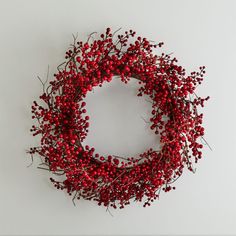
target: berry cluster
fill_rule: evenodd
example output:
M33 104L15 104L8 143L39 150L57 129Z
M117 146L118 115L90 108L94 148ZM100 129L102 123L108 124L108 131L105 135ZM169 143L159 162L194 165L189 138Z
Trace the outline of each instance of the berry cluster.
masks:
M37 153L43 161L40 167L50 171L55 175L61 175L65 178L61 181L51 178L51 181L57 189L65 189L75 199L84 199L97 201L99 205L116 208L124 208L125 205L130 204L130 200L143 201L145 207L150 204L153 200L158 198L161 190L168 191L175 188L171 185L182 173L185 167L194 172L193 163L198 161L202 156L200 138L205 134L202 125L203 114L198 114L197 106L204 106L204 102L210 97L200 98L194 92L197 86L202 82L206 67L200 67L199 72L193 72L188 76L183 68L177 64L177 59L165 54L155 55L153 51L162 46L163 42L155 44L142 37L136 37L136 33L132 29L119 36L108 27L105 33L100 35L96 40L91 34L86 42L77 41L76 37L66 54L66 61L59 66L54 78L47 87L43 86L44 91L40 98L41 103L33 102L32 111L32 118L37 120L37 126L33 125L31 131L34 135L41 135L40 146L31 148L28 152L33 156ZM86 104L83 99L94 87L118 78L113 76L119 76L124 83L128 83L131 78L138 80L140 85L136 95L140 96L144 95L149 96L152 102L152 109L150 121L150 128L161 137L161 150L150 149L139 155L139 159L131 157L127 158L113 156L102 156L97 153L94 148L87 145L83 147L83 142L87 135L89 128L89 117L86 113Z

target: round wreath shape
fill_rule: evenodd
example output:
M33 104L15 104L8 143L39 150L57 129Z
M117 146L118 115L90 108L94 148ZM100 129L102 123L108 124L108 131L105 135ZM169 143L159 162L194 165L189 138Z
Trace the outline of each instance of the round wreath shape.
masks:
M32 107L33 119L37 119L37 125L33 125L31 129L33 136L40 135L40 146L30 148L29 152L32 158L36 154L40 155L42 162L38 168L49 170L54 176L61 175L61 177L49 178L57 189L66 190L69 195L73 195L73 200L82 198L88 200L95 200L100 205L116 208L123 208L133 200L143 202L144 207L150 204L159 197L161 190L166 192L175 189L173 182L181 176L185 167L194 173L193 164L203 157L201 150L203 146L202 142L204 131L202 124L203 114L197 111L198 106L204 106L204 102L210 97L202 98L197 96L195 92L196 87L202 82L206 67L200 67L199 71L186 75L185 69L177 64L177 59L163 53L159 55L154 54L154 50L158 51L163 44L162 42L156 44L142 37L136 37L136 33L132 30L127 31L120 35L116 32L112 33L111 29L107 28L104 34L95 37L94 33L89 36L86 42L78 41L74 36L74 41L66 53L65 62L58 66L58 70L53 79L47 86L41 81L43 85L43 94L39 97L41 103L34 101ZM152 102L152 111L150 115L150 128L155 134L160 136L161 150L148 149L137 158L131 157L119 157L112 155L102 156L97 153L94 148L83 144L89 130L89 118L86 109L85 97L94 87L103 85L103 83L118 79L127 84L131 78L138 80L140 87L137 92L137 96L148 96Z

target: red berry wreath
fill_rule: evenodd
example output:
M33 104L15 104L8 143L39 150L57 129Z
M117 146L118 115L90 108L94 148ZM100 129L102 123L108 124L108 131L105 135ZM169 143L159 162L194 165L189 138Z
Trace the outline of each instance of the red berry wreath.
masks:
M180 177L185 167L194 172L192 164L202 157L202 150L203 146L200 141L204 134L204 129L202 125L203 114L198 114L197 106L204 106L204 101L208 99L199 97L194 92L196 88L203 81L204 67L200 67L200 71L186 75L184 68L178 65L176 59L162 53L158 56L153 54L153 49L161 47L164 43L153 44L145 38L135 37L136 33L131 30L116 36L116 32L112 33L110 28L107 28L105 33L95 40L92 33L86 42L78 42L74 37L74 43L66 53L66 61L59 66L54 78L47 87L43 84L44 93L40 96L41 106L35 100L32 107L33 119L37 119L38 125L32 127L33 136L41 134L40 146L31 148L28 152L32 155L38 154L43 161L40 168L47 169L55 175L61 175L65 178L61 181L51 178L51 181L57 189L65 189L75 199L95 200L100 205L122 208L129 203L131 199L144 202L144 206L149 205L154 199L158 198L161 190L168 191L175 188L170 184ZM86 104L83 100L90 91L96 86L101 86L105 82L109 82L113 79L118 79L115 75L120 77L123 82L128 83L131 77L139 81L140 86L137 96L148 95L152 101L152 111L150 121L152 131L160 136L161 150L150 149L139 155L139 158L119 158L111 155L107 156L99 156L93 147L83 146L83 142L88 132L89 126L89 118L86 114ZM129 38L133 38L131 43Z

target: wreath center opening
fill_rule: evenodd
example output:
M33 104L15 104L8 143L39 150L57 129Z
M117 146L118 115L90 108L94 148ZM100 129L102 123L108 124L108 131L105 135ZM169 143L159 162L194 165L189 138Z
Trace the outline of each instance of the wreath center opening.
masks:
M151 116L152 106L150 98L146 96L140 97L137 96L139 85L137 80L133 78L126 84L122 82L119 76L114 76L111 82L107 83L103 83L102 87L96 87L92 92L88 93L85 99L86 103L87 115L90 115L89 131L87 136L83 143L84 145L88 145L95 148L95 152L103 156L114 155L138 158L140 153L142 153L150 148L156 149L160 149L160 137L151 130L149 121Z

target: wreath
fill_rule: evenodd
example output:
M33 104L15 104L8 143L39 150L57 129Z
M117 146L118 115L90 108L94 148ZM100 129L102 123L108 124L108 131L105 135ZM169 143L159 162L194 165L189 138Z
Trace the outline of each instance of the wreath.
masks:
M196 111L199 106L203 107L205 102L210 97L202 98L197 96L195 92L196 87L202 82L205 71L205 66L200 67L199 71L187 75L184 68L178 65L177 59L163 53L155 54L154 49L158 52L163 43L154 43L142 37L136 37L136 32L130 30L120 34L107 28L104 34L95 37L95 33L90 34L86 42L78 41L76 36L66 53L65 62L59 65L53 80L47 84L39 78L43 86L43 94L39 97L41 103L34 101L32 107L32 118L37 120L37 125L33 125L31 129L33 136L40 135L40 145L27 151L33 158L36 153L41 157L42 162L38 168L49 170L54 176L61 175L50 179L57 189L66 190L69 195L73 195L73 202L77 199L95 200L99 204L107 207L122 208L126 205L130 204L131 200L143 202L143 207L148 206L159 197L161 190L166 192L176 188L172 185L181 175L186 167L192 172L196 171L193 166L202 156L204 128L202 126L203 114ZM83 144L89 130L89 117L87 113L84 98L95 87L118 78L127 85L131 79L137 79L140 85L136 96L148 96L152 102L152 111L150 115L150 128L156 135L160 135L161 150L148 149L137 158L131 157L119 157L112 155L102 156L97 153L94 148Z

